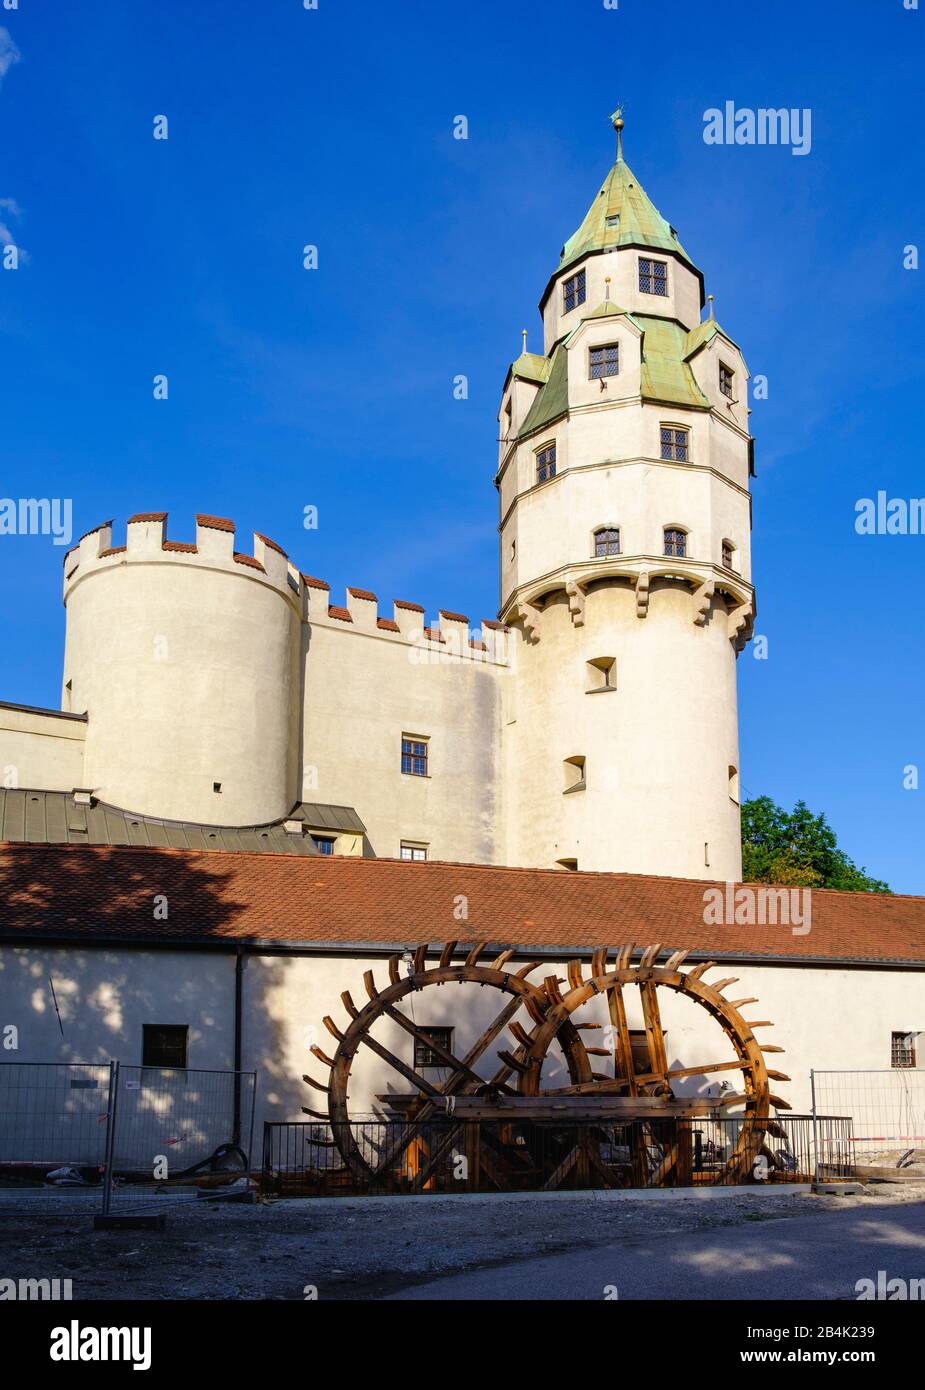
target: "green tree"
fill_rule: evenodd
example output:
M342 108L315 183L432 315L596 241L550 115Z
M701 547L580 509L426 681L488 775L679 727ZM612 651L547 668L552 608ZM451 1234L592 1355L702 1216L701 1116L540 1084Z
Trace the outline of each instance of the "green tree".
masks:
M743 881L783 885L832 888L847 891L891 893L888 883L870 877L864 869L858 867L838 845L835 833L824 814L814 815L803 801L798 801L790 813L778 805L769 797L765 796L744 802L742 807Z

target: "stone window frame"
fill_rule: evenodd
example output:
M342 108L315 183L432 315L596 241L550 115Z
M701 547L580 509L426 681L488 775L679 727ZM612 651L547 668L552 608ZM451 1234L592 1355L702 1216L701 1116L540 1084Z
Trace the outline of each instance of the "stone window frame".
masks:
M687 465L693 462L693 432L689 423L670 420L660 420L659 425L659 460L665 462L673 462ZM673 455L667 458L663 451L667 447L675 450L679 447L675 436L680 432L686 435L686 444L687 458L679 459ZM661 438L663 431L671 431L673 437L670 443Z
M563 315L573 312L575 308L586 302L587 284L586 270L583 266L562 281L563 301ZM573 302L569 303L570 297Z
M623 538L621 526L615 523L605 522L594 527L591 533L591 558L600 559L613 558L623 553ZM616 551L606 551L602 554L598 554L598 537L606 533L616 532Z
M669 265L667 260L654 257L640 257L638 259L638 288L639 292L662 298L668 298L670 294ZM664 276L658 275L656 267L664 267ZM643 283L644 279L650 283L648 289Z

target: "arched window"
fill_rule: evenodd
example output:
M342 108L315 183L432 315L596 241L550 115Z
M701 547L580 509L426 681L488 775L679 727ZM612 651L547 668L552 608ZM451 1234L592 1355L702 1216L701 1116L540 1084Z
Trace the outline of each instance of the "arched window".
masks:
M616 527L602 527L595 530L594 535L594 557L604 557L620 554L620 529Z
M724 568L731 570L736 570L735 560L736 549L731 541L724 539L722 543L722 564Z
M684 558L687 554L687 532L679 528L664 528L664 555Z

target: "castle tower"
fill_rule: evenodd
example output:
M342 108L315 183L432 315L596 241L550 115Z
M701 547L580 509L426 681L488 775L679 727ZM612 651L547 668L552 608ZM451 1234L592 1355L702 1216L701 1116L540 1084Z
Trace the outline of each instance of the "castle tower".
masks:
M508 863L734 880L741 875L736 658L750 635L754 611L749 544L752 443L748 427L747 370L739 348L710 314L702 320L703 280L671 225L659 214L622 157L622 119L616 114L618 157L578 230L567 242L540 302L544 328L544 353L523 353L509 369L501 399L499 460L501 616L516 633L504 731Z
M88 713L83 784L102 800L140 814L219 825L255 825L286 816L297 799L299 748L300 636L304 594L300 576L277 545L255 534L253 556L235 552L233 523L220 517L197 516L195 544L166 540L166 513L147 513L129 518L126 545L113 548L111 522L87 534L65 557L64 597L67 621L62 709Z

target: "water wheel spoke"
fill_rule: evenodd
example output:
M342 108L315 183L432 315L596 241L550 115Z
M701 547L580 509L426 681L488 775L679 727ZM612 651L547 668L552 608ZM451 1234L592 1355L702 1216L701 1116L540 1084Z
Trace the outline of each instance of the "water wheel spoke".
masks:
M613 1038L613 1053L614 1075L616 1079L625 1081L631 1095L638 1094L638 1088L635 1078L635 1069L625 1004L621 985L618 981L608 992L608 1006Z
M650 1066L650 1070L659 1080L664 1079L667 1071L667 1059L656 984L651 979L640 983L640 990L644 1024L646 1033Z

